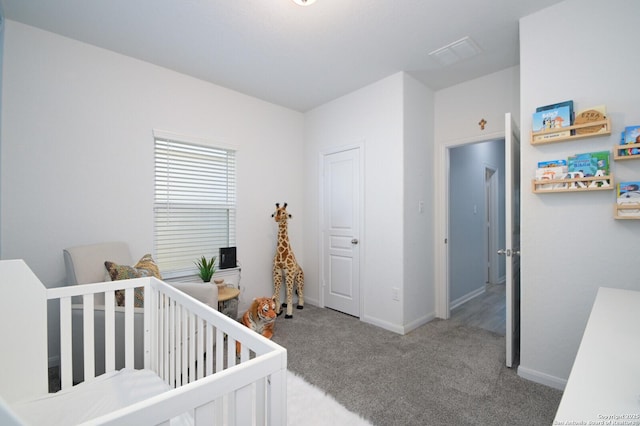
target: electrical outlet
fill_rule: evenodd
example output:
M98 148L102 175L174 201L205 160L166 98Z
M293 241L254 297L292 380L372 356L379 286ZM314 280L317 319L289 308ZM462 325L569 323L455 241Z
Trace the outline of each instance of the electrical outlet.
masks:
M399 294L399 288L395 287L394 287L390 290L392 290L392 300L397 301L401 300L400 299Z

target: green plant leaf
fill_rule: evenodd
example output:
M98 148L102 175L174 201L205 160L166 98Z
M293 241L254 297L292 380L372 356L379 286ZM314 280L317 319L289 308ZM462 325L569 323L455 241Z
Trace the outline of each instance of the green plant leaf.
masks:
M208 261L206 257L202 256L200 259L193 263L197 266L199 271L198 276L205 282L210 282L212 277L214 274L216 269L215 266L215 262L218 257L214 256Z

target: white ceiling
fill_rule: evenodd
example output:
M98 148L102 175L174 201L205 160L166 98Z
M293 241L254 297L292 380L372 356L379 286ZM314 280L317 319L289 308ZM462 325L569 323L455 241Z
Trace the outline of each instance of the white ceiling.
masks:
M406 71L432 89L437 90L518 64L518 19L562 0L319 0L311 6L301 7L287 0L0 0L6 18L37 27L171 69L277 104L303 112L400 71ZM468 35L483 50L480 54L443 68L427 54Z

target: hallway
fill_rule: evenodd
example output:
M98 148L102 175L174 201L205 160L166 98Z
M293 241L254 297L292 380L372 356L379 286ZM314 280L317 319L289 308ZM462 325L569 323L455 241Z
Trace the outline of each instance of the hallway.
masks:
M486 292L465 303L451 311L450 321L458 322L467 325L477 327L491 331L501 335L505 335L506 326L505 317L506 313L505 302L505 284L487 284Z

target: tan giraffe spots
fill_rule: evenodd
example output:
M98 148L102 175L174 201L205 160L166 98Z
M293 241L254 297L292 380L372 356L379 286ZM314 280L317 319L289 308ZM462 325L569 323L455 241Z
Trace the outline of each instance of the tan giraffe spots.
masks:
M276 204L276 211L271 215L278 224L278 241L273 266L274 298L276 302L276 311L278 315L281 313L280 292L282 281L282 276L284 272L286 283L286 304L282 304L288 309L284 318L292 318L292 297L294 282L297 283L298 303L297 308L302 309L304 305L303 289L304 287L304 274L302 269L296 260L293 252L290 246L287 227L287 222L291 215L286 212L287 202L281 208L278 202Z

